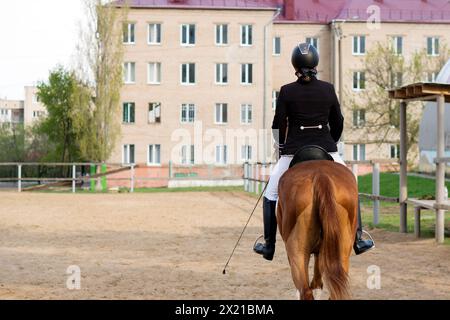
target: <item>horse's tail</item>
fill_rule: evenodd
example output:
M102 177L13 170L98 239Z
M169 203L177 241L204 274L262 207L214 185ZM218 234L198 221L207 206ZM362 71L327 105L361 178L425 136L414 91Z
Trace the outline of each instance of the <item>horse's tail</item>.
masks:
M319 267L329 287L331 299L345 299L349 297L349 286L348 275L345 271L342 264L342 258L340 234L340 225L337 213L337 205L333 188L332 183L329 177L323 174L319 174L314 178L313 205L314 214L319 217L322 233L319 256Z

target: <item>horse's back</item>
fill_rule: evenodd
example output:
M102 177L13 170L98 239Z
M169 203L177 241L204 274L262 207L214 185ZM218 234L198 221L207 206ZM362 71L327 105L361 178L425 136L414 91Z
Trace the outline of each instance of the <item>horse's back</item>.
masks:
M278 204L279 205L278 216L280 228L283 238L287 238L294 227L300 215L305 214L303 218L309 221L312 225L317 226L317 217L313 216L314 180L321 175L325 180L329 184L337 204L341 207L350 208L353 213L356 212L357 198L358 191L355 177L347 167L335 162L323 160L317 160L300 163L289 169L280 179L278 193L279 197ZM353 220L353 214L349 217Z
M347 167L335 162L323 160L318 160L316 161L309 161L298 164L286 171L284 175L280 178L278 194L280 198L285 198L298 192L300 197L304 194L304 198L312 197L313 194L312 185L314 178L320 175L324 175L328 177L332 184L334 189L336 199L340 202L354 200L354 195L358 193L358 189L356 180L353 174Z

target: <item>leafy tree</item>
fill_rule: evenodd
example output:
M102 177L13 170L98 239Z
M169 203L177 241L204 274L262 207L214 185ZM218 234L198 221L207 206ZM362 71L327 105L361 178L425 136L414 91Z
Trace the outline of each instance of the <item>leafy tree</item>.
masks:
M68 71L60 66L51 72L47 83L41 82L38 86L38 96L40 100L46 107L47 111L47 115L40 123L37 132L46 136L50 148L48 154L43 157L43 160L48 161L68 162L81 161L86 159L80 147L80 143L85 143L91 133L91 129L89 125L91 116L89 99L90 93L88 89L77 80L74 72Z
M399 101L390 99L388 95L388 89L401 86L410 83L425 81L428 73L433 72L438 73L450 56L450 52L445 44L441 47L441 54L436 57L427 55L426 50L416 52L408 59L404 56L395 53L390 42L377 42L366 55L363 68L365 73L366 87L356 95L352 92L346 92L347 103L354 111L365 109L365 123L354 130L352 134L353 139L379 144L388 143L399 144ZM408 153L412 159L418 155L417 146L420 121L424 106L421 102L409 103L407 115L407 131ZM347 127L354 127L355 123L347 123ZM351 122L354 117L347 117Z
M48 151L49 149L46 137L37 132L38 125L34 125L25 127L23 124L15 124L5 123L0 125L0 154L0 162L6 163L19 162L39 162ZM16 166L0 166L0 177L4 178L17 176L17 170ZM27 173L34 177L39 176L39 168L27 166L21 170L24 177Z
M25 138L25 130L23 124L15 124L5 123L0 125L0 150L3 150L0 154L0 162L23 162L25 159L25 144L24 146Z
M117 8L118 3L101 0L84 0L87 13L88 24L81 31L79 44L77 48L78 54L78 64L77 71L79 75L92 89L94 97L93 102L94 106L92 110L92 138L89 145L84 145L83 149L92 161L101 162L106 161L110 156L120 134L120 92L123 82L123 50L122 28L128 13L127 1L120 1L121 9Z

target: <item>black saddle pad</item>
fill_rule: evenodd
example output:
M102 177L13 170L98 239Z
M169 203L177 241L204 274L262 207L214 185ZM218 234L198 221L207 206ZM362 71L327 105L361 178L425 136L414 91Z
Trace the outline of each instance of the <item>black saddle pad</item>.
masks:
M330 154L323 148L319 146L311 145L300 148L297 152L296 152L290 164L289 168L290 168L299 163L307 161L318 160L325 160L334 161L334 160Z

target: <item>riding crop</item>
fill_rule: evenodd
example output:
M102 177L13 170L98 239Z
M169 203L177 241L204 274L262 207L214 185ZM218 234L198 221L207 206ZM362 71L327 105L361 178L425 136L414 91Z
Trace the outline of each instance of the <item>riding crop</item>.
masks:
M241 233L239 237L225 266L223 270L223 274L226 274L226 269L242 237L253 215L264 193L267 187L269 182L267 182L256 203Z

